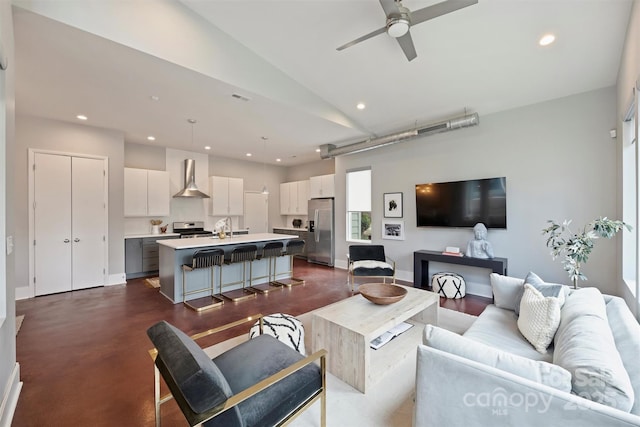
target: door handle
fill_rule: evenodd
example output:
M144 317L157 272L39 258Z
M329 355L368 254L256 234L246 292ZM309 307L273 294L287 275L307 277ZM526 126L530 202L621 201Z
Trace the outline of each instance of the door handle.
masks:
M64 239L63 243L64 241L64 243L68 243L71 241L68 239Z
M78 242L81 240L79 238L75 238L74 241L74 242Z
M320 210L316 209L314 215L314 219L316 228L316 230L319 224L318 222L319 216L319 211ZM315 235L315 242L319 242L319 230L318 230L314 233Z

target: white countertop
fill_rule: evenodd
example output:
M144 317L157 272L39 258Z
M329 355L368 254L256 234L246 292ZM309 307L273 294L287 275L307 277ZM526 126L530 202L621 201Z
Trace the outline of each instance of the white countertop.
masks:
M269 233L257 233L255 234L240 235L232 237L226 237L225 239L221 239L210 237L205 237L182 239L174 239L162 240L158 242L161 245L174 249L187 249L203 247L212 247L230 245L243 244L292 239L298 236Z
M299 227L300 228L290 227L273 227L273 229L289 230L294 231L308 231L307 228Z
M162 239L168 237L172 237L181 235L178 233L165 233L157 234L147 233L145 234L137 234L125 235L124 239L137 238L142 238L157 237L158 239Z

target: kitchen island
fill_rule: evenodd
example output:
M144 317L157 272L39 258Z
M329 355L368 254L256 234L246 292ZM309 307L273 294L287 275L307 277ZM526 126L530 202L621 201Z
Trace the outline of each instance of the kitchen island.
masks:
M204 237L184 239L158 240L160 263L159 268L160 292L175 304L182 301L182 265L191 263L193 254L198 250L214 248L224 249L225 255L230 254L235 247L248 244L255 244L260 252L266 242L282 241L286 247L286 242L297 237L293 235L286 235L270 233L258 233L228 237L223 239ZM199 289L206 287L212 275L208 269L202 269L188 272L187 291ZM234 282L242 279L242 263L223 266L225 282ZM289 278L290 256L277 257L276 267L277 279ZM253 277L267 276L268 268L268 259L253 261ZM195 299L204 297L211 294L204 292L189 295L187 299ZM240 288L241 284L222 288L224 292ZM216 282L216 293L219 289L219 274L216 270L215 276ZM248 283L249 277L249 270L247 262L246 278ZM267 282L266 277L254 284Z

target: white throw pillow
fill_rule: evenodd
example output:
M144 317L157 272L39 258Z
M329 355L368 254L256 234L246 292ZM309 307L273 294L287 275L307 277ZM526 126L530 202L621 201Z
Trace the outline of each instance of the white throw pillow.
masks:
M388 269L392 269L392 266L386 262L370 260L364 260L362 261L354 261L352 265L354 270L360 268L364 268L371 269L375 268Z
M534 347L539 353L546 353L546 350L552 341L560 323L561 304L558 298L544 296L530 284L525 283L524 288L524 293L520 305L520 316L517 322L518 328L522 334Z

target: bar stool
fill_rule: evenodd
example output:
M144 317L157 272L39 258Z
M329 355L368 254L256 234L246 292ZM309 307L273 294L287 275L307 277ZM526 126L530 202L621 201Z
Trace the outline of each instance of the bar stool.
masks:
M216 265L220 270L224 260L224 250L216 248L212 249L200 250L193 253L191 264L182 264L182 294L183 304L192 309L198 312L219 306L223 304L224 300L214 295L215 291L215 277L214 273ZM210 269L210 283L208 287L187 291L186 273L199 269ZM209 290L211 293L210 297L212 301L204 305L197 305L191 302L188 302L186 296L204 292ZM195 299L199 300L200 298Z
M234 248L231 252L229 257L224 260L225 265L237 264L242 263L242 280L232 282L224 283L222 279L222 268L220 275L221 296L234 302L241 301L250 298L255 298L256 294L251 289L246 287L246 263L249 262L250 270L250 278L252 273L252 261L256 259L257 255L257 245L242 245ZM222 286L241 284L243 288L222 293Z
M286 249L283 254L290 256L290 267L289 271L283 272L278 274L288 274L292 277L283 279L275 280L273 285L285 286L289 287L297 285L303 285L306 280L293 277L294 255L300 254L304 252L305 241L302 239L292 239L286 244ZM274 275L277 275L278 273L274 271Z
M265 294L274 289L272 286L279 286L277 285L272 285L276 278L276 271L277 257L283 256L284 244L280 241L275 242L269 242L264 245L261 252L257 257L256 260L266 259L268 266L268 273L266 276L250 277L250 289L256 292ZM253 280L263 279L267 277L267 283L263 284L253 285Z

